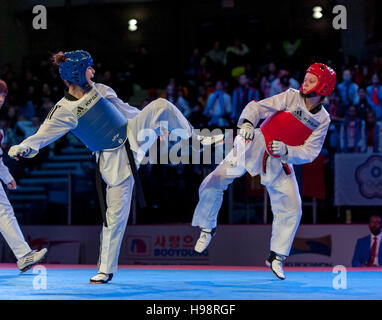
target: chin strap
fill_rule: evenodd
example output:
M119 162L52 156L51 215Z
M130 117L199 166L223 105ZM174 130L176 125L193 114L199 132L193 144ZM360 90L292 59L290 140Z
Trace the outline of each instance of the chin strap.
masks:
M307 94L302 93L304 92L299 91L301 96L304 98L309 98L316 97L317 95L315 91L311 92Z

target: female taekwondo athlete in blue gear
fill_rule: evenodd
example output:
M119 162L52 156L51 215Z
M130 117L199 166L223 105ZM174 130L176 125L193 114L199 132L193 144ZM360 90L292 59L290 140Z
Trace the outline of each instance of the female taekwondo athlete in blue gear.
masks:
M107 185L106 194L107 209L104 218L104 223L100 237L100 251L97 274L90 279L90 283L106 283L110 281L117 270L120 248L129 215L133 186L139 180L136 174L136 165L151 145L144 141L137 141L138 133L145 129L152 129L159 135L161 122L168 122L168 130L181 129L185 132L184 138L188 138L195 134L191 125L176 107L167 100L160 98L152 102L140 111L119 99L113 89L103 84L91 82L95 72L92 67L93 61L89 53L82 50L68 52L60 52L54 56L54 63L59 66L60 75L68 87L64 97L54 106L37 132L19 144L10 148L9 155L14 158L23 157L29 158L33 157L44 147L70 131L80 139L91 151L95 152L99 171ZM223 135L211 137L196 136L204 145L223 140ZM138 185L137 195L143 195Z

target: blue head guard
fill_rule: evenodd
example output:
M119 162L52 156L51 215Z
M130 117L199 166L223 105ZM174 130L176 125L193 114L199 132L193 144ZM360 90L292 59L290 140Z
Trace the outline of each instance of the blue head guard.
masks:
M75 50L77 51L65 52L64 54L68 59L60 64L59 69L60 74L62 79L69 81L83 87L87 84L86 75L86 71L88 67L93 65L93 61L92 58L88 52L83 50Z

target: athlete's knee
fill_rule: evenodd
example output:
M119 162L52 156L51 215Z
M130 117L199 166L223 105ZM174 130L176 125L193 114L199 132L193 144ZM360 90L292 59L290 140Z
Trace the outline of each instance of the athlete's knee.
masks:
M290 212L291 216L296 222L300 221L300 220L302 216L302 211L301 204L299 205L297 204L296 206L291 208L292 209L288 212Z
M117 223L120 221L125 220L128 215L129 211L129 203L128 199L119 199L117 200L108 202L107 213L108 218L112 221Z
M218 171L214 171L207 176L202 183L199 189L199 194L203 192L214 191L214 192L219 191L223 191L228 187L224 185L222 183L222 178L223 178L219 173Z
M108 210L106 216L108 227L108 228L117 230L122 227L124 226L128 219L128 212L124 212L120 211L116 212L112 212Z
M299 197L296 201L295 205L296 215L298 215L300 218L302 214L302 202L300 198Z
M288 211L289 216L295 220L300 220L300 219L302 215L302 210L301 205L298 204L298 203L294 205L296 206L290 206L287 211Z

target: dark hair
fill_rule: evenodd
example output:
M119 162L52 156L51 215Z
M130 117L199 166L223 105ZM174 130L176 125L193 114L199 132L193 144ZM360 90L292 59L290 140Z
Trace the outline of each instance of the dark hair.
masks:
M371 218L374 217L379 217L377 218L382 219L380 215L379 214L374 212L375 213L372 212L369 217L369 222Z
M57 53L52 55L50 59L53 66L58 67L59 67L59 65L69 59L64 55L64 52L60 51ZM66 86L68 87L72 84L73 84L72 82L67 80L63 80Z
M289 86L289 82L290 78L288 75L285 75L280 78L280 83L284 85L285 86Z

